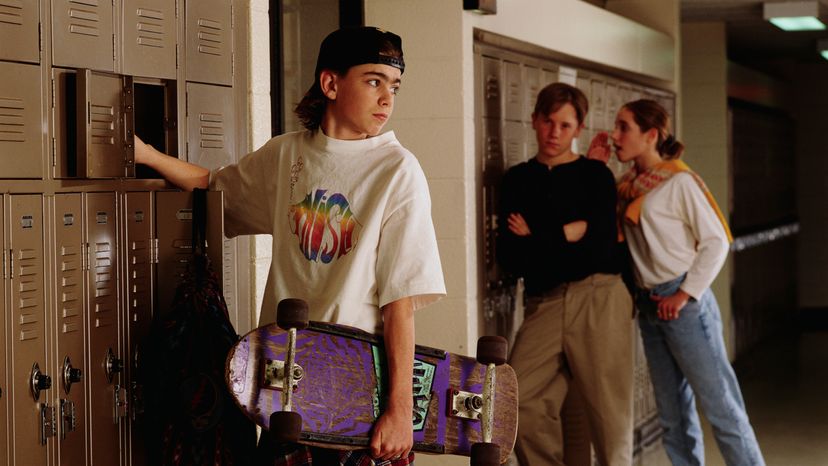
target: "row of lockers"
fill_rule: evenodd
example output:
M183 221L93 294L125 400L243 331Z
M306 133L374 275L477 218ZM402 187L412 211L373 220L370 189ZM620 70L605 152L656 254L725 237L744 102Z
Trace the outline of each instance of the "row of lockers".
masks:
M178 153L178 93L175 81L147 80L84 69L52 68L48 82L41 82L41 68L37 65L0 61L0 174L0 178L23 178L34 179L151 177L135 167L132 146L133 135L137 134L155 147L173 156ZM228 87L186 82L184 105L188 159L211 169L230 163L235 148L233 89ZM43 131L44 123L51 129L48 134ZM46 107L41 99L48 99Z
M483 98L479 110L479 115L488 120L530 124L537 96L541 89L551 83L562 80L567 81L565 75L572 74L574 78L574 85L587 95L589 110L584 123L588 136L597 131L609 131L613 129L615 117L618 110L624 103L642 98L654 99L663 105L671 116L674 112L674 97L669 93L625 80L586 70L559 66L553 63L536 60L528 62L513 55L505 56L489 56L482 54L479 75L483 88ZM587 143L590 139L582 137Z
M43 62L44 42L52 49L50 65L58 67L83 68L134 76L175 79L178 66L185 61L185 80L190 81L217 84L232 85L233 71L233 8L231 0L125 0L116 1L78 0L25 1L15 0L0 0L0 59L38 64ZM179 24L180 10L183 10L184 22ZM186 61L179 56L186 51Z
M141 361L137 345L149 331L152 315L169 308L176 286L190 259L192 214L190 192L89 192L53 194L17 194L0 196L0 243L3 247L3 280L0 292L4 321L0 328L0 466L143 464L141 424L141 380L135 375ZM221 225L222 205L221 192L208 195L208 253L221 277L225 242Z

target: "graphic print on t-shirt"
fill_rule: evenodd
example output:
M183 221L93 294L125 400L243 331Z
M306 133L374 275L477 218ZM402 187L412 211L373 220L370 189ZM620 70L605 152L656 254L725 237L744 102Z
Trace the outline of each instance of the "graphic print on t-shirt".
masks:
M314 192L308 193L302 201L292 205L288 214L288 219L291 232L299 238L299 247L306 259L315 262L329 263L336 259L349 253L356 245L362 224L357 221L347 198L341 193L328 194L328 190L319 188Z

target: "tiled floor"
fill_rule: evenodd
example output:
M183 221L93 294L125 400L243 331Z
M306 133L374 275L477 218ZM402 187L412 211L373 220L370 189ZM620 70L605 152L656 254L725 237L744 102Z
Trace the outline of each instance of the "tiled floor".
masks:
M739 361L736 366L749 414L768 466L828 466L828 331L812 331L798 334L792 333L776 337L758 346ZM704 421L704 429L707 466L726 466L717 447L709 425ZM645 466L671 466L661 445L656 445L635 464Z
M750 417L768 466L828 466L828 331L781 336L759 346L737 364L737 370ZM719 453L709 425L705 425L706 466L725 466L724 461ZM644 466L670 466L663 449L657 448L645 458Z

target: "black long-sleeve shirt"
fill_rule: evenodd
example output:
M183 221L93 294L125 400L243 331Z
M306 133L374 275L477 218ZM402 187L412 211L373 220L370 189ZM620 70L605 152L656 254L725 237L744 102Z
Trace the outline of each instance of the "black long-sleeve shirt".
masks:
M577 281L595 273L621 273L621 263L617 240L615 180L610 170L601 162L580 157L573 161L550 168L534 158L511 168L505 175L502 182L498 215L497 259L501 267L510 275L524 277L527 295L540 294L566 282ZM566 241L562 226L578 220L586 220L587 228L584 238L572 244ZM531 235L519 237L508 229L508 218L511 213L521 213L531 231Z

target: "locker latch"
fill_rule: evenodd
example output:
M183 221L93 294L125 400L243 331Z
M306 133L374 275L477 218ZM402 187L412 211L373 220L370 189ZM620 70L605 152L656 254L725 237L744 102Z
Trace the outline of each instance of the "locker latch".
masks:
M31 392L35 401L38 401L42 390L47 390L51 388L51 377L41 372L36 361L33 365L31 372L30 383Z
M121 418L127 417L128 413L128 405L127 394L125 389L119 385L117 383L114 387L114 404L113 402L114 410L114 423L119 424Z
M131 384L130 395L130 406L131 420L136 421L140 415L144 414L143 386L137 382L133 381Z
M40 404L41 438L41 444L46 446L47 438L56 436L56 425L54 408L47 403Z
M61 399L60 404L61 430L62 438L65 439L68 433L74 431L77 427L77 418L75 404L73 401L66 399Z

